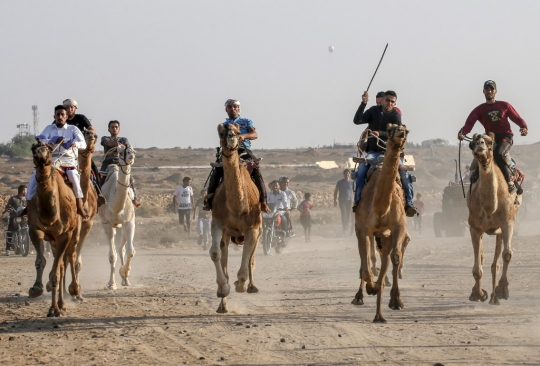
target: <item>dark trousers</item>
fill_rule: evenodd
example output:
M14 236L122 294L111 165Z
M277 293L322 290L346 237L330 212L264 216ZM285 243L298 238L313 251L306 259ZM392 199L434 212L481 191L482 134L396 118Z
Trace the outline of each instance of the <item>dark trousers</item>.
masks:
M186 226L189 230L190 226L190 209L179 209L178 212L179 220L179 224L182 225L186 225Z
M497 164L501 170L507 183L510 182L513 174L509 167L512 163L509 153L513 143L513 139L509 137L505 137L500 139L501 140L496 139L493 154L494 152L494 159Z
M339 202L339 206L341 213L341 220L344 233L348 230L349 226L349 224L352 213L351 209L352 205L352 200L341 200L340 198Z

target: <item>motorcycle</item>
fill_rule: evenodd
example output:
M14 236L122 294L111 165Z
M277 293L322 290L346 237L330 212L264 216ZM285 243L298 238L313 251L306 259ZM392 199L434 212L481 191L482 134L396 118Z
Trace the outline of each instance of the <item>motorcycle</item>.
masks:
M286 227L282 227L283 221L280 215L280 210L276 208L274 204L268 204L271 213L262 212L263 226L263 233L261 238L264 255L266 256L270 254L272 247L278 255L280 254L287 245L290 239L287 235Z
M14 251L16 255L21 255L24 257L28 256L30 249L30 242L28 228L28 223L27 216L19 217L14 217L8 216L8 229L4 231L3 235L6 240L7 245L11 246ZM7 208L4 213L13 211L13 208Z

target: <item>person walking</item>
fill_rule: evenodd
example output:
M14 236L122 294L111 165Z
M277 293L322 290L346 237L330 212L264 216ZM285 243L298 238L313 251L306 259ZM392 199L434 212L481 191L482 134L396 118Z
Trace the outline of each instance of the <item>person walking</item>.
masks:
M185 232L190 236L190 231L191 227L190 220L190 211L193 206L194 208L194 196L192 187L190 186L191 182L191 178L187 176L183 178L183 184L180 186L178 186L174 193L173 200L173 204L177 207L178 211L179 221L180 226L183 226Z
M414 202L415 206L417 210L417 214L413 218L414 226L414 230L418 230L421 235L422 233L422 217L424 213L425 203L421 200L422 196L419 192L417 195L416 193L416 199Z
M351 219L352 212L351 210L353 202L353 182L351 179L351 173L349 169L345 169L343 172L343 176L344 178L338 181L335 187L334 194L334 207L338 207L338 201L341 214L342 230L343 236L346 236L349 228L349 223Z
M306 243L311 241L311 228L312 224L311 219L311 207L312 209L311 193L304 193L304 200L298 205L298 209L300 212L300 221L302 226L304 230L305 239Z

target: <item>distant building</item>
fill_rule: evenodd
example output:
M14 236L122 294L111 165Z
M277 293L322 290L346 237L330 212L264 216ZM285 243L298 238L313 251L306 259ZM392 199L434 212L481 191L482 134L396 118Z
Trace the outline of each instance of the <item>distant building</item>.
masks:
M429 147L446 146L450 146L450 142L448 140L439 138L437 139L433 139L422 141L422 147Z

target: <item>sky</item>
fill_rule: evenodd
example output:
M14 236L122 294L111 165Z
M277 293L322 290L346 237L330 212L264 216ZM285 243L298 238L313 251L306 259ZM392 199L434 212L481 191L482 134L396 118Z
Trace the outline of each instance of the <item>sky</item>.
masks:
M404 122L410 130L408 141L418 142L433 138L443 138L457 144L456 136L472 109L485 101L482 92L483 82L492 78L498 83L497 99L510 102L530 126L529 137L516 136L515 144L528 144L540 141L540 129L535 127L536 89L540 84L539 62L540 54L540 1L465 0L439 1L278 0L268 1L239 0L163 1L124 0L56 1L0 0L0 112L1 142L9 141L17 132L16 124L33 122L31 105L39 107L40 131L53 120L54 106L71 97L79 103L79 112L89 117L99 136L107 134L107 122L114 119L121 121L121 135L127 137L135 147L213 147L218 145L216 126L226 118L223 103L231 97L242 102L242 115L253 120L259 136L252 149L309 147L356 142L364 127L351 122L387 42L388 49L370 89L370 106L377 91L396 90ZM482 132L479 122L472 132Z

